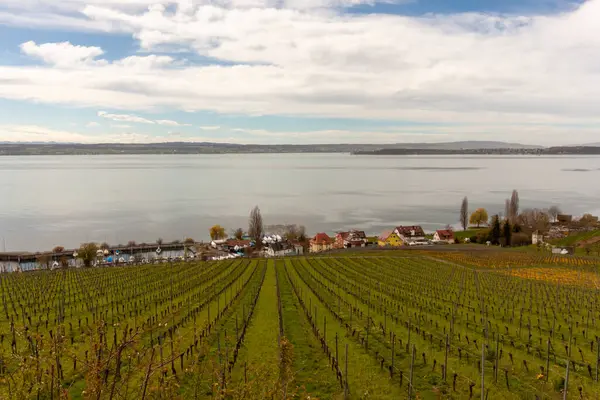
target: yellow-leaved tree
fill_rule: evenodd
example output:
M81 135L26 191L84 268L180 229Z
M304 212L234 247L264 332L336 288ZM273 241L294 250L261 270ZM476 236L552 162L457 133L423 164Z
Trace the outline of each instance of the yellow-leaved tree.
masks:
M487 223L489 217L487 211L483 208L478 208L476 211L471 214L470 219L470 224L475 225L479 228L482 224Z
M212 240L216 240L225 239L226 237L225 228L219 225L215 225L210 228L210 236Z

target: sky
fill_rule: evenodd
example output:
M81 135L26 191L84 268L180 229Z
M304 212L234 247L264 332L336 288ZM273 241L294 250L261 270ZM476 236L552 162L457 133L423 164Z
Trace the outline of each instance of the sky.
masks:
M27 142L138 143L177 141L274 144L287 143L386 143L491 140L547 145L600 143L600 0L228 0L0 0L0 141Z

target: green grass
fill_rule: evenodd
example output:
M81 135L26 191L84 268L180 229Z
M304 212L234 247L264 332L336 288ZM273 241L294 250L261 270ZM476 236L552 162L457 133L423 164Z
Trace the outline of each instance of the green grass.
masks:
M285 269L291 268L290 259L283 262L278 262L277 269L278 269L281 292L282 309L284 329L284 336L294 345L293 354L294 378L297 385L301 386L301 391L308 393L311 397L315 397L323 400L330 399L343 399L343 392L325 356L320 347L320 343L313 334L312 329L294 293Z
M344 393L329 360L337 355L343 375L346 371L345 348L349 350L347 375L351 399L406 399L411 365L413 369L412 392L421 399L469 399L469 385L473 384L473 399L481 395L480 357L482 344L486 344L484 370L488 399L560 398L553 382L565 375L565 360L569 358L576 363L570 371L569 398L577 398L582 387L583 398L598 398L600 387L589 374L596 375L597 338L600 334L600 301L590 282L599 270L590 259L496 250L476 252L482 247L461 245L444 254L409 251L346 252L320 257L297 257L280 260L239 260L211 263L76 270L1 275L0 356L8 371L0 378L0 398L37 398L50 398L50 383L54 378L57 388L52 397L59 398L57 386L68 388L71 398L108 398L114 383L119 399L138 399L149 369L148 398L251 399L282 398L285 391L292 398L342 399ZM278 292L281 296L283 335L294 348L289 354L290 376L282 376ZM552 346L549 383L537 378L541 367L545 367L548 338ZM552 264L560 271L557 282L532 268ZM122 377L116 379L116 344L124 343ZM446 334L451 344L448 353L448 379L442 379ZM493 378L496 344L502 352L498 382ZM49 347L59 328L66 331L56 343L62 350ZM106 361L96 374L90 365L98 357ZM82 393L93 389L97 377L103 393ZM44 381L30 388L39 368ZM16 349L12 349L11 321L15 330ZM318 338L322 338L331 352L326 355ZM65 377L59 380L56 372L59 362ZM414 345L417 352L414 365L409 354ZM127 330L139 331L139 336L132 340ZM78 358L77 371L72 366L72 358ZM508 389L503 373L508 372ZM124 336L132 341L125 345Z
M600 237L600 230L594 230L587 232L582 232L569 235L567 237L553 241L550 243L560 246L578 246L582 242L586 241L593 238Z
M486 228L476 228L470 227L469 229L465 230L457 230L454 232L455 238L459 240L461 243L464 242L464 239L469 238L473 237L471 236L476 236L478 232Z

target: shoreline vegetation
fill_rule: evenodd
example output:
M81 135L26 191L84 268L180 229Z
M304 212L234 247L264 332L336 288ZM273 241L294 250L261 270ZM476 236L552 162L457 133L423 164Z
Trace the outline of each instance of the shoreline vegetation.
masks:
M600 155L600 147L590 146L577 146L547 147L500 142L468 141L470 142L424 143L370 144L308 144L304 145L286 144L271 145L267 144L239 144L196 142L176 142L132 144L109 143L103 144L59 143L0 143L0 156L51 155L114 155L177 154L183 155L204 154L250 154L347 153L354 155Z

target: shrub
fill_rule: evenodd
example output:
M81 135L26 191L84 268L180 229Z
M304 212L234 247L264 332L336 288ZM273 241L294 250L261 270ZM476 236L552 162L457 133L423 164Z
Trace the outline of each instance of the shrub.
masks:
M514 233L512 237L512 246L527 246L531 244L531 237L528 235L524 233Z

